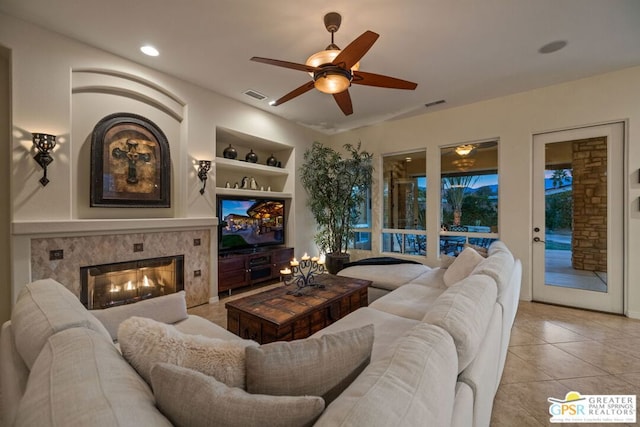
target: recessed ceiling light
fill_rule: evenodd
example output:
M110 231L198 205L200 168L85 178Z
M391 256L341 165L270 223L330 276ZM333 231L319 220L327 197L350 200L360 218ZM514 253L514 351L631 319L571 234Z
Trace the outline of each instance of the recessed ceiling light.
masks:
M276 100L272 100L268 102L268 105L273 106L276 104Z
M547 54L555 52L560 50L566 46L568 42L563 40L557 40L551 42L544 45L538 49L538 52L542 54Z
M140 48L140 49L144 54L150 56L154 56L154 57L159 55L159 51L154 47L150 45L145 45Z

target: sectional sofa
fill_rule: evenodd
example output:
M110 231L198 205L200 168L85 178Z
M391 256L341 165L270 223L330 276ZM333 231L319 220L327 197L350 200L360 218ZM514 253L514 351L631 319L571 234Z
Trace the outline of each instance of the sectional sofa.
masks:
M11 320L3 325L0 340L0 384L2 425L31 426L75 425L108 426L170 425L175 424L210 425L425 426L489 426L494 397L504 366L510 331L515 316L520 286L521 266L502 242L494 242L485 259L472 249L466 250L446 269L414 266L422 271L371 303L300 342L259 345L241 339L205 319L187 313L183 293L96 312L88 312L71 292L54 280L42 280L25 285L13 309ZM237 342L246 347L246 382L231 387L192 369L160 363L151 366L151 381L125 345L123 332L136 321L141 325L150 322L184 344L175 353L185 352L184 342L214 347ZM339 380L341 387L330 400L301 389L304 396L271 396L267 387L263 393L246 393L256 378L249 356L277 349L295 361L304 347L312 346L316 352L343 352L330 363L322 354L320 365L297 373L295 363L276 360L266 375L276 374L276 382L288 383L291 377L325 380L339 372L338 361L360 353L366 362ZM400 277L407 264L387 266L391 278ZM341 274L367 276L367 269L344 270ZM170 408L164 396L174 393L179 404ZM284 418L294 407L300 409L300 418ZM120 334L122 349L113 342ZM185 356L174 364L189 359Z

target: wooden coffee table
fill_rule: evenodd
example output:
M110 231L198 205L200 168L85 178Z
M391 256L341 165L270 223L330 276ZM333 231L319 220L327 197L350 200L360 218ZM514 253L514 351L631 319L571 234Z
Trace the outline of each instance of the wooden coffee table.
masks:
M295 290L295 286L282 286L260 293L225 303L227 314L227 329L242 338L254 340L261 344L277 341L286 341L305 338L361 307L368 306L368 287L371 281L324 274L316 276L316 283L324 285L324 288L313 288L305 289L306 294L301 296L290 295L286 293Z

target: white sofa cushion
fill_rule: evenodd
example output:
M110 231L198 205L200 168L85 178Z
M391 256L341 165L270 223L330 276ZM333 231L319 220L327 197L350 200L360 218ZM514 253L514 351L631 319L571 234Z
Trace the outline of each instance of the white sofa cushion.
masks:
M394 265L370 265L354 266L348 267L340 271L337 275L367 280L373 281L371 287L379 288L389 290L393 290L409 282L431 268L421 264L396 264Z
M446 287L444 280L444 275L447 269L443 268L433 268L414 278L409 283L435 287L442 288Z
M446 286L451 286L469 276L474 269L481 261L485 259L472 248L467 247L458 255L456 259L444 272L443 279Z
M423 322L430 323L441 327L451 334L456 345L460 373L470 364L477 354L496 304L497 289L494 279L484 275L472 275L450 287L432 304L424 317Z
M458 377L458 381L468 384L473 391L474 399L474 409L473 413L474 421L472 425L477 426L481 425L486 426L490 425L493 402L500 380L498 375L499 369L502 332L502 310L500 304L494 304L494 309L480 347L477 353L472 361Z
M418 324L398 340L391 353L377 361L370 364L365 370L342 394L339 399L330 404L315 425L320 427L347 426L365 426L369 427L388 426L448 426L451 422L455 392L457 371L456 352L451 336L439 327L426 324Z
M471 274L483 274L491 277L495 280L498 287L498 298L505 292L509 284L514 266L514 259L511 253L507 251L495 251L487 258L482 260L476 265Z
M385 312L410 319L422 320L430 306L446 289L445 287L426 286L411 283L403 286L371 303L369 307Z
M125 358L147 382L150 383L150 372L154 364L161 362L170 363L196 370L211 376L231 387L245 388L245 347L253 345L257 346L256 342L248 340L233 340L229 341L196 335L183 334L172 325L168 325L148 318L138 317L131 317L120 324L118 339L122 353Z
M327 404L336 398L361 372L369 364L374 337L374 325L367 325L363 327L324 335L320 337L302 339L289 342L274 342L255 347L247 347L246 352L247 392L255 394L300 396L305 395L321 396Z
M26 391L18 408L15 426L19 427L76 426L121 426L170 426L169 421L156 409L153 394L147 385L121 356L111 342L95 331L83 327L68 329L51 336L33 365L28 381Z
M310 337L319 337L323 335L360 327L371 324L374 324L374 339L371 355L371 360L374 361L381 357L384 353L389 351L394 343L408 330L420 322L412 319L408 319L381 311L368 307L362 307L346 316L338 321L315 333Z
M12 426L14 421L19 402L25 391L29 374L29 370L15 348L14 339L12 332L11 321L6 321L2 326L2 330L0 338L0 425L5 426Z
M43 347L52 335L63 330L75 327L85 327L97 331L111 342L111 336L102 323L92 316L75 295L61 284L53 279L42 279L25 285L19 294L11 316L12 327L15 339L16 348L27 366L31 368Z
M189 369L169 364L161 363L154 366L151 372L151 377L154 393L160 410L177 426L203 427L261 427L266 425L276 427L310 426L324 409L324 402L321 397L305 396L274 396L250 394L241 389L228 387L214 378Z
M191 314L185 319L172 325L179 331L185 334L196 335L201 335L210 338L215 338L227 340L243 340L240 337L212 322L206 319L196 315Z
M175 293L145 300L130 304L98 310L91 310L90 313L103 323L109 332L113 340L117 340L118 326L125 320L133 316L144 317L150 318L160 322L172 324L187 318L187 309L185 295L185 291L180 291Z

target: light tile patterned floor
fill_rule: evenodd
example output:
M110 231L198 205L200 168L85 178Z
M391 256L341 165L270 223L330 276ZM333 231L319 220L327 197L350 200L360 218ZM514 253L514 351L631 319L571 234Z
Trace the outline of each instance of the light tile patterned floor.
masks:
M504 374L495 399L491 427L550 426L547 397L563 398L568 391L577 391L582 394L634 394L640 396L640 321L620 316L529 302L521 302L513 329ZM208 304L190 309L190 313L205 317L226 328L226 311L223 304L230 299L246 296L248 293L239 293L222 299L218 304ZM276 285L252 289L249 293L260 292Z
M582 394L634 394L640 396L640 321L620 316L529 302L521 302L513 329L504 373L494 404L491 426L499 427L526 426L550 426L547 397L563 398L568 391L577 391ZM609 427L614 424L602 424ZM598 424L585 424L591 426Z

